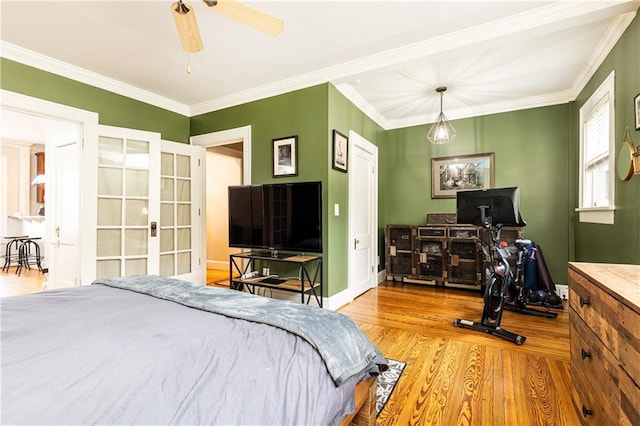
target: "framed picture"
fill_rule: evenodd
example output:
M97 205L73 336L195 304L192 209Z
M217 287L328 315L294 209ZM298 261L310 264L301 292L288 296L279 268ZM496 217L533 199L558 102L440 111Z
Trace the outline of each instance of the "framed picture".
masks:
M476 154L448 157L432 158L432 198L456 198L456 191L465 190L471 190L488 189L494 187L494 153Z
M348 169L348 139L345 135L334 129L333 132L333 158L332 167L335 169L346 173Z
M291 176L295 176L298 174L297 161L297 135L278 139L273 139L273 146L272 150L273 162L273 177Z
M634 101L634 106L635 128L636 130L640 130L640 94L639 94L635 96Z

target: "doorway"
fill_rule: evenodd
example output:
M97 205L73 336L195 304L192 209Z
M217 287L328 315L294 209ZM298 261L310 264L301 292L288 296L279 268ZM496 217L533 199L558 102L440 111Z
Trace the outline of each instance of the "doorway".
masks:
M60 214L60 205L75 206L66 202L70 197L77 199L80 190L78 180L64 181L63 177L79 171L79 142L81 138L81 123L75 120L84 115L43 101L34 102L29 97L6 95L3 91L2 114L2 129L0 149L3 162L13 167L3 167L2 186L2 201L0 205L0 233L2 237L17 235L29 236L39 246L40 264L45 268L53 266L49 277L50 289L59 286L74 286L80 283L77 232L73 233L74 238L66 238L67 232L63 235L55 234L54 229L66 229L70 227L61 226L61 219L76 226L80 223L79 208L65 208L64 215ZM65 146L67 154L64 168L57 166L55 158L59 157L61 146ZM64 268L54 266L58 264L65 264Z
M229 255L240 250L230 248L228 241L228 187L236 185L248 185L251 181L250 167L251 139L251 126L239 128L195 136L191 138L191 144L203 147L205 151L206 162L203 173L205 216L205 250L207 283L212 284L229 280Z

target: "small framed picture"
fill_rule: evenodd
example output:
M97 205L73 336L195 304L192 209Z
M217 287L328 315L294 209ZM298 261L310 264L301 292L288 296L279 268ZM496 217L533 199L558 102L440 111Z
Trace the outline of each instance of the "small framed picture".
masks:
M348 169L348 139L345 135L334 129L333 132L333 158L332 167L337 170L347 173Z
M294 176L298 175L297 160L297 135L277 139L273 139L273 146L272 150L273 162L273 177Z
M640 94L637 94L634 99L635 127L636 130L640 130Z

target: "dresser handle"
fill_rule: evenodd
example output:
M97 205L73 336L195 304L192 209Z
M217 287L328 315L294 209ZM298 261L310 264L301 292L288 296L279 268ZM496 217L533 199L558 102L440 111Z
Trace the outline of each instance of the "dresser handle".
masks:
M582 413L584 417L586 417L590 415L592 415L592 410L588 409L583 405L582 406Z
M585 351L582 347L581 352L581 356L583 360L591 357L591 353L587 351Z
M582 298L584 297L580 297L580 306L583 307L586 305L590 305L590 301L587 299Z

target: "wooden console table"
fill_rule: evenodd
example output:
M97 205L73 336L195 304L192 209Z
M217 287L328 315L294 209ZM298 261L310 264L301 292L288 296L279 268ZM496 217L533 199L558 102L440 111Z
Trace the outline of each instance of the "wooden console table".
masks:
M313 296L319 307L323 306L322 296L323 292L322 265L322 257L318 255L279 254L275 256L268 252L245 252L230 255L230 287L241 291L245 285L250 293L255 294L256 287L275 289L289 292L300 293L301 303L308 303ZM290 264L298 273L298 277L278 277L270 275L262 275L262 264ZM249 276L254 271L259 275ZM307 298L305 302L305 294Z

